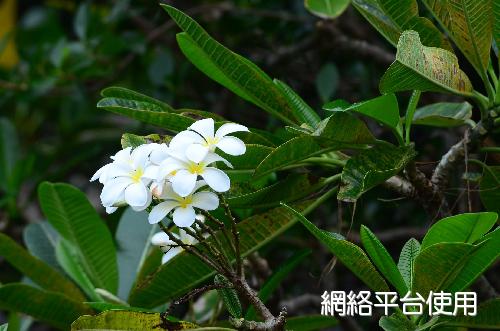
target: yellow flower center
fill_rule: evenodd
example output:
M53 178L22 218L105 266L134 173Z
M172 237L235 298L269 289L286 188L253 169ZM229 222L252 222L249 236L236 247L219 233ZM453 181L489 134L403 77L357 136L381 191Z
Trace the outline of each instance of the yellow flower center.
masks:
M131 177L132 181L136 183L140 182L141 180L142 175L143 177L144 171L140 168L134 171Z
M192 204L192 196L187 196L187 197L179 199L178 202L179 200L180 206L181 208L185 208L189 205Z
M219 138L215 137L211 137L207 138L205 142L204 141L203 146L208 147L215 145L219 142Z
M199 175L203 173L205 165L202 163L196 164L198 163L191 162L190 163L187 170L191 173L193 174L197 174Z

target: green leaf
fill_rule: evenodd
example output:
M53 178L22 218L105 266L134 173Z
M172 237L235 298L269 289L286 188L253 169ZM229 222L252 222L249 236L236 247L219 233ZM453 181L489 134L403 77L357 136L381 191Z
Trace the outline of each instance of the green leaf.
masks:
M42 290L23 284L13 283L0 287L0 309L20 312L31 316L36 319L51 325L59 329L68 330L72 322L81 315L90 313L89 309L85 307L82 303L70 299L62 294Z
M120 274L118 296L123 299L127 298L137 275L142 267L149 251L153 234L157 231L158 227L150 225L147 220L148 216L147 212L137 212L129 207L122 215L116 231L117 255L119 275Z
M417 239L412 238L406 242L401 251L400 256L398 263L398 269L402 276L408 289L413 290L414 280L414 263L416 258L420 252L420 244Z
M400 127L400 123L399 108L396 96L393 93L389 94L383 95L376 98L354 104L346 108L345 111L352 111L357 112L372 118L381 123L391 128L396 130Z
M497 0L483 0L479 1L475 0L423 0L424 3L450 36L461 51L480 74L485 75L489 62L489 57L492 37L493 21L493 2Z
M254 144L246 144L246 151L244 155L239 156L223 155L233 166L233 170L252 170L256 169L259 165L273 150L273 148L266 146ZM222 163L221 166L225 166Z
M331 316L315 315L307 315L305 316L293 317L287 318L286 324L286 330L301 331L308 331L325 330L333 327L339 324L337 319Z
M400 172L410 160L412 160L416 154L412 146L402 146L398 147L384 144L363 151L348 160L342 172L341 183L340 189L337 197L340 200L352 202L358 199L362 194Z
M8 331L9 324L7 323L0 325L0 331Z
M364 122L351 114L339 111L332 114L332 115L321 122L315 130L312 135L333 141L334 142L348 144L371 144L375 142L375 138L369 130Z
M57 262L55 254L55 249L58 238L58 234L48 222L42 221L44 222L32 223L25 227L23 231L23 240L27 248L32 255L43 261L55 269L60 271L60 267Z
M298 252L284 262L263 285L259 291L258 296L264 304L266 303L271 296L277 289L284 279L307 257L311 254L311 250L306 249ZM256 312L253 306L250 306L245 316L245 320L256 320L257 317Z
M414 90L440 92L447 92L470 97L473 89L470 80L463 71L459 69L457 57L452 53L446 50L439 48L422 46L418 33L411 30L403 33L399 40L397 48L396 60L388 69L383 76L380 83L380 92L387 93L409 90Z
M175 112L175 110L169 105L159 100L129 89L121 87L108 87L101 91L101 95L105 98L112 98L135 101L141 104L147 105L149 110L157 112Z
M101 313L95 316L82 316L75 320L71 326L71 331L98 330L123 330L134 331L153 330L161 328L164 329L176 330L195 329L196 325L188 322L180 321L178 322L167 319L163 322L159 313L151 313L132 311L109 310Z
M73 244L77 251L84 268L95 287L103 288L115 294L118 286L118 276L116 256L116 250L110 232L103 221L94 209L83 193L73 186L65 184L56 184L45 182L39 186L38 193L41 207L48 220L61 236Z
M436 292L446 289L453 281L459 273L468 257L474 251L474 246L470 244L460 243L451 243L438 243L424 249L423 248L416 258L414 263L415 271L415 278L414 291L421 294L424 298L428 295L430 291Z
M284 204L283 204L286 208L295 214L306 228L312 234L322 243L350 270L371 289L375 291L388 291L388 287L385 281L375 268L361 248L354 244L344 239L339 239L338 235L325 231L319 229L296 210Z
M231 283L224 275L217 274L214 279L214 284L224 286L223 288L218 288L217 291L229 313L235 318L242 318L242 308L236 291L233 287Z
M425 46L439 47L451 50L451 47L443 35L430 20L419 16L419 8L416 0L353 0L352 2L355 8L392 44L396 47L400 35L406 30L412 29L417 31L422 37L422 41Z
M83 300L83 295L74 284L44 262L33 256L13 240L3 233L0 233L0 256L3 258L18 270L44 289L64 294L77 300Z
M497 47L497 49L500 48L500 2L496 1L493 1L493 38ZM500 64L500 54L498 53L497 52L497 56Z
M87 296L93 300L101 301L101 298L97 295L95 291L95 287L90 280L83 268L81 264L81 260L76 252L76 249L68 242L64 239L60 238L56 246L56 250L55 251L57 260L60 266L62 267L66 274L70 276L73 281L79 285L81 289L85 292Z
M316 78L316 87L321 100L324 103L330 100L334 95L338 87L339 81L339 75L337 67L334 63L328 63L323 65L318 74Z
M75 16L74 23L74 31L77 37L82 40L86 39L88 27L90 12L89 4L86 2L84 2L79 5Z
M500 201L500 166L487 166L489 167L484 169L483 176L480 183L480 198L485 208L490 211L500 214L500 204L497 202Z
M304 0L304 4L306 9L313 14L321 18L326 19L331 18L335 18L339 16L346 10L350 3L350 0Z
M463 125L468 123L471 121L472 111L472 106L468 102L456 103L451 103L443 102L441 103L435 103L417 109L414 115L412 123L418 125L422 125L440 127L454 127Z
M129 303L134 306L150 308L157 306L169 300L179 297L214 275L213 271L194 256L183 252L164 264L154 273L137 284L132 290L129 299ZM296 223L297 219L294 215L283 207L278 207L267 212L255 215L248 218L238 224L238 230L240 233L240 242L242 255L245 256L258 249L270 241Z
M456 316L439 316L439 322L446 321L445 326L454 326L471 328L478 329L497 329L500 324L500 299L496 298L482 303L477 307L477 312L476 316L464 316L463 314L459 314Z
M472 252L454 281L448 288L447 290L451 292L461 291L467 288L492 265L497 261L500 256L500 228L497 227L495 230L489 233L481 239L481 245Z
M393 314L389 316L382 316L379 321L379 325L383 330L388 331L412 331L417 330L417 327L409 320L403 316L397 314Z
M274 79L274 82L282 92L287 99L291 106L296 118L301 122L308 124L310 126L314 127L319 124L320 120L321 120L319 116L299 95L290 87L285 83L277 79Z
M394 261L384 246L366 226L361 225L360 235L363 246L371 259L375 265L382 274L396 289L401 296L405 295L408 291L408 288Z
M215 40L195 21L190 17L173 7L161 4L161 5L184 32L177 35L177 41L182 52L196 67L208 76L244 99L263 109L291 125L297 121L288 102L279 89L265 73L254 64L226 48Z
M6 118L1 117L0 120L0 189L7 190L8 186L9 178L12 173L17 162L19 158L19 143L16 130L13 124Z
M86 305L90 307L95 311L97 312L101 312L111 310L123 310L128 311L147 312L155 312L155 311L142 308L134 307L129 307L131 306L121 304L105 302L85 302Z
M482 212L480 213L465 213L445 218L435 223L429 230L423 239L421 248L422 250L436 243L448 242L469 243L474 243L489 231L496 223L498 216L496 213L488 212Z

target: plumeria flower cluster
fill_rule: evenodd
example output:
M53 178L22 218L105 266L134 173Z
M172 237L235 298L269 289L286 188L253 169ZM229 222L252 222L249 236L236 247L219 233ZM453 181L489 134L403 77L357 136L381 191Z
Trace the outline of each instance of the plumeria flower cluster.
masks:
M90 181L99 180L104 186L100 197L103 205L108 213L114 212L118 207L128 205L138 212L153 206L149 214L149 223L155 224L171 214L174 223L179 227L189 227L195 222L196 210L210 211L218 208L219 202L217 194L228 191L230 187L230 180L226 173L216 167L217 162L222 162L231 168L231 164L217 153L219 150L229 155L237 156L245 153L247 147L240 139L230 135L235 132L248 131L247 127L233 123L225 123L216 130L213 119L204 119L196 122L172 138L169 144L150 143L141 145L133 149L128 147L111 156L112 162L105 165L94 174Z

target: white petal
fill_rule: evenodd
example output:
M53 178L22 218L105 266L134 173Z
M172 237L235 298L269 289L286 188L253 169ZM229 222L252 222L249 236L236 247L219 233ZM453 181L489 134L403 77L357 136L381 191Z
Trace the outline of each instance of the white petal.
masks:
M183 169L178 171L171 179L173 191L182 197L185 197L192 193L194 188L196 184L197 174L193 174L188 171Z
M188 227L192 225L194 223L195 219L195 213L194 209L190 206L185 207L187 208L178 207L174 210L173 217L173 222L179 227Z
M159 169L157 173L157 178L156 176L157 181L162 181L173 172L183 168L185 168L185 164L180 161L172 157L165 160L160 164Z
M186 150L185 154L188 159L196 163L200 163L207 155L209 151L209 150L208 146L204 146L200 144L191 144Z
M131 185L128 186L125 190L125 200L130 206L134 206L139 207L143 206L147 203L148 199L148 195L152 194L149 191L142 182L139 183L135 183Z
M173 244L173 243L169 238L167 234L163 232L157 232L159 233L155 233L151 238L151 244L157 246L165 246Z
M217 192L224 192L229 190L230 186L230 180L228 176L221 170L216 168L209 167L205 169L202 175L203 178L212 189Z
M113 156L110 158L116 161L125 162L129 162L130 160L130 156L132 148L130 147L128 147L124 149L119 151Z
M90 180L91 182L94 181L99 178L99 182L104 183L106 180L102 177L106 177L106 173L109 169L111 165L111 163L110 163L108 164L107 164L98 169L95 174L94 174ZM101 180L102 178L102 182Z
M151 211L148 217L148 220L150 224L154 224L158 223L164 218L165 218L172 209L179 205L177 201L168 200L170 201L165 201L155 206Z
M132 184L132 182L129 178L119 177L120 178L115 178L108 181L106 183L104 186L100 196L102 204L106 207L110 207L114 205L122 196L125 190L128 186Z
M173 137L169 145L169 153L177 157L184 157L187 147L192 144L197 143L203 143L204 139L198 134L192 131L182 131Z
M162 264L164 264L183 251L184 250L180 247L172 247L163 255L162 260Z
M185 244L194 245L199 242L198 241L186 232L184 229L180 228L179 231L179 239Z
M225 123L218 129L215 135L217 138L221 138L231 133L236 132L242 131L249 132L248 128L242 125L234 123Z
M169 149L167 145L165 144L159 144L151 151L150 156L150 161L155 164L158 165L163 161L169 157Z
M224 158L219 155L215 153L208 153L206 158L202 161L207 165L208 165L215 162L221 161L227 166L230 168L233 168L232 164Z
M107 214L111 214L115 212L118 208L119 207L104 207L106 208L106 212Z
M236 137L230 136L225 136L215 145L227 154L235 156L242 155L246 152L246 147L243 141Z
M138 206L131 206L134 211L142 211L146 209L151 204L152 200L152 195L150 191L148 190L147 198L146 202L142 205Z
M193 188L193 192L194 192L201 188L202 187L207 186L207 183L203 180L198 180L196 183L194 190Z
M194 194L193 195L192 199L192 204L194 207L206 210L214 210L218 208L219 202L217 195L211 192L199 192Z
M152 148L151 144L144 144L139 146L134 149L131 155L132 161L135 168L144 168L146 165L148 161L149 155L151 152Z
M208 118L197 121L188 128L194 131L195 131L201 135L206 139L215 137L214 136L214 120L212 118Z
M160 167L158 165L154 165L150 164L150 165L146 167L142 176L143 178L150 179L156 179L158 176L159 171Z

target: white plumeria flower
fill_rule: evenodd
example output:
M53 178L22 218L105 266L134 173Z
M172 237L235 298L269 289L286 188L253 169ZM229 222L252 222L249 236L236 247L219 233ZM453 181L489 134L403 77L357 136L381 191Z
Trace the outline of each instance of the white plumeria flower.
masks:
M97 171L90 180L91 182L99 179L99 183L105 184L108 179L112 178L112 171L114 162L105 165L99 169ZM110 157L110 158L116 162L129 162L130 156L131 146L122 150L118 151L115 155Z
M202 161L209 152L215 152L216 148L218 148L227 154L235 156L242 155L246 152L246 147L243 141L238 138L233 136L228 135L235 132L249 132L248 128L242 125L231 123L224 123L214 134L214 120L210 118L206 118L195 122L187 129L191 131L184 131L180 134L184 135L184 138L190 140L190 144L185 151L187 158L194 162L198 163Z
M101 199L103 206L107 208L107 212L114 212L116 207L126 203L131 206L134 210L138 211L146 209L150 205L152 198L151 193L148 187L152 179L157 174L147 167L150 165L149 156L152 148L151 144L144 144L136 148L132 151L128 148L119 153L115 157L114 162L107 166L100 176L105 175L106 179L101 195Z
M163 252L165 253L162 258L162 264L165 264L175 256L183 251L183 247L179 247L171 240L170 240L167 234L163 232L160 232L153 235L151 241L153 245L160 246ZM179 235L172 233L172 235L181 240L185 244L190 245L194 245L199 242L194 238L189 235L183 230L179 228Z
M163 219L173 210L172 220L179 227L189 227L195 222L196 214L194 208L205 210L213 210L217 209L219 202L217 195L212 192L204 191L196 192L196 191L207 184L203 181L198 181L195 185L193 192L195 192L183 197L174 191L171 183L166 183L162 193L160 199L164 201L153 207L149 215L148 220L150 224L155 224L159 222Z
M169 148L169 157L160 164L156 181L159 183L165 182L168 178L172 184L173 190L180 196L185 197L192 193L195 187L196 182L199 176L203 178L207 184L216 192L226 192L230 187L230 180L226 173L221 170L209 165L219 161L224 162L228 167L232 167L230 163L220 156L214 153L209 153L199 162L195 162L189 159L185 154L186 148L191 142L184 140L183 135L179 134L172 139Z

